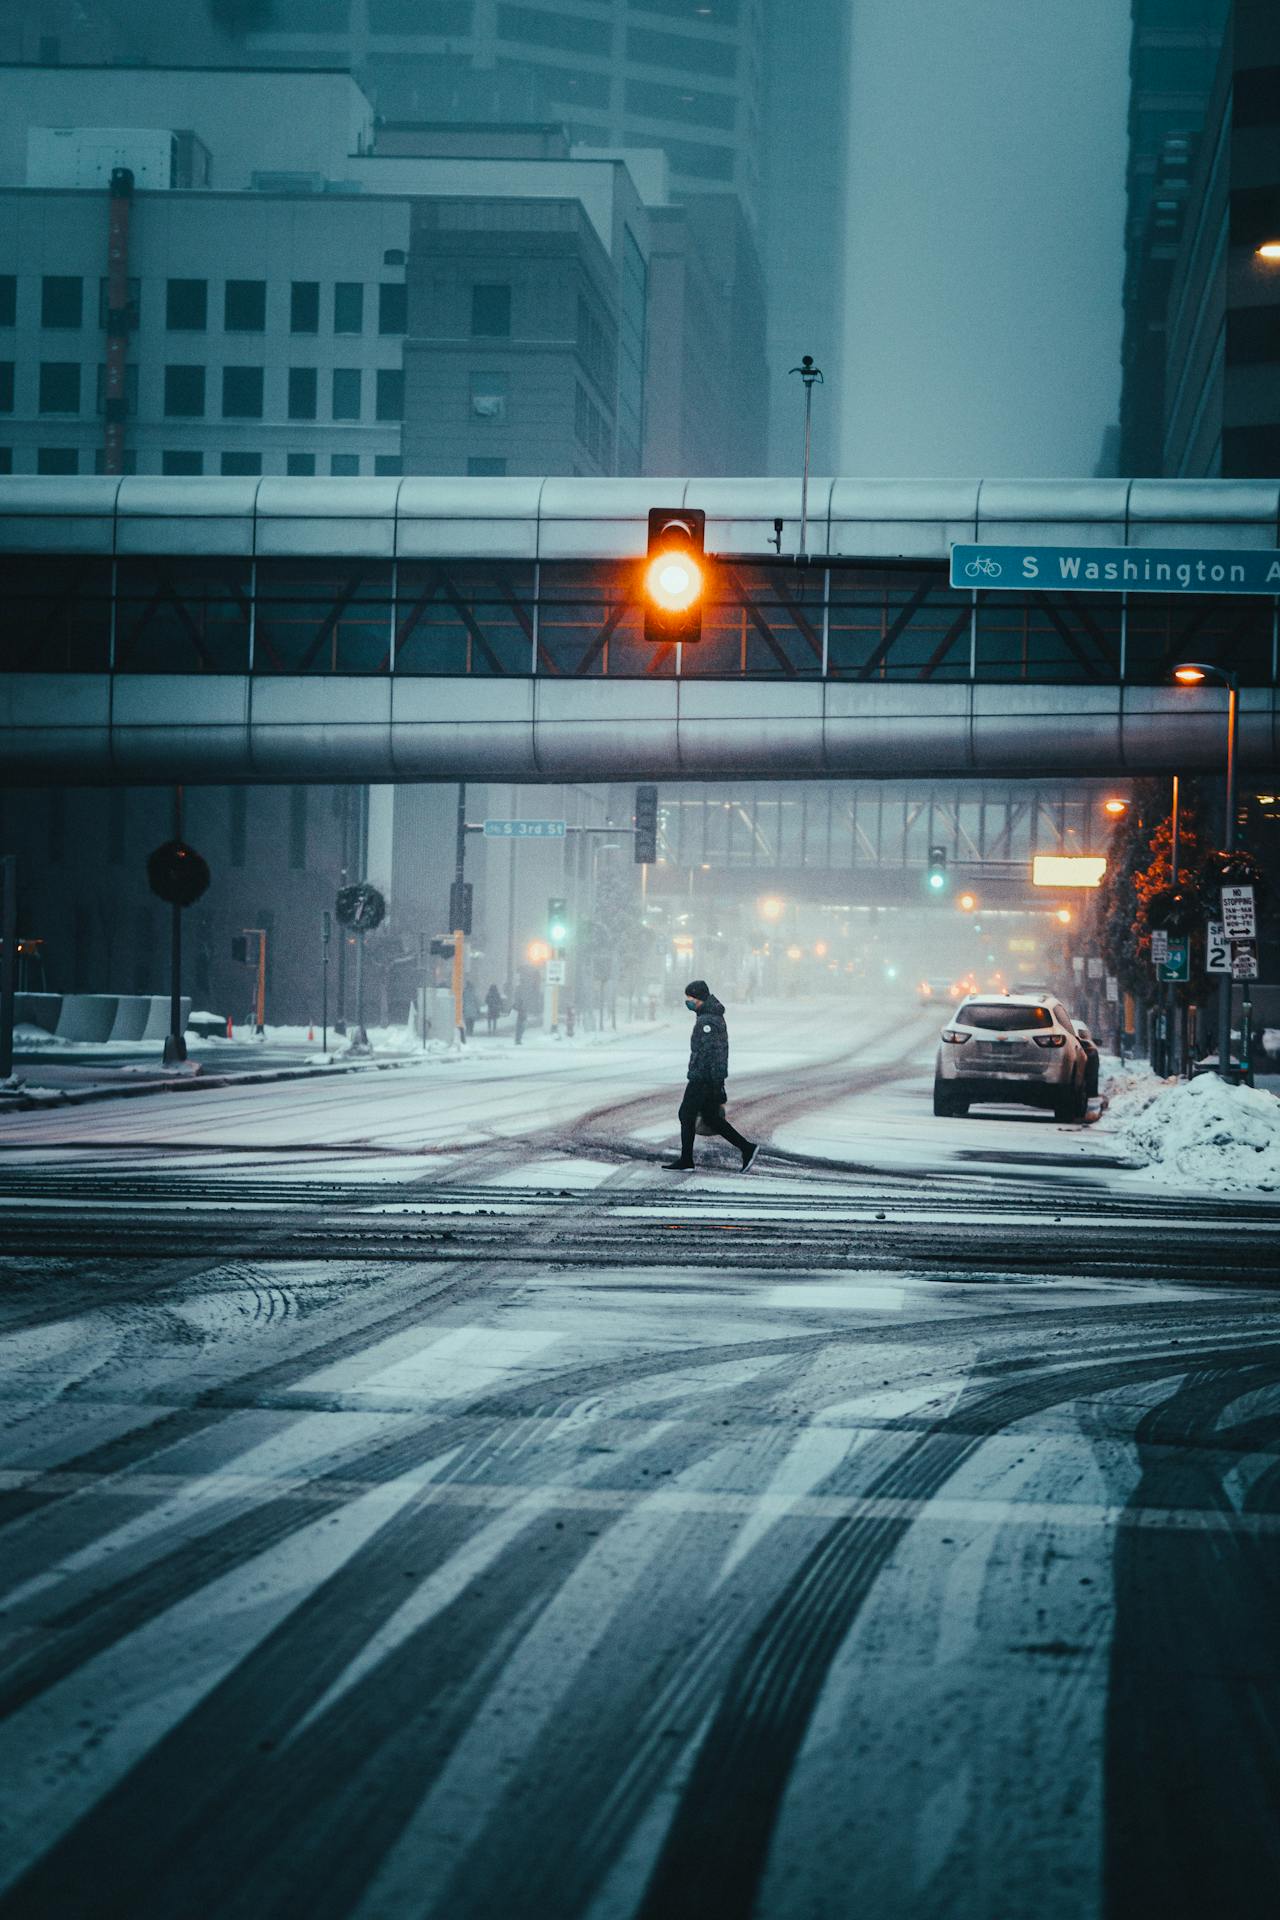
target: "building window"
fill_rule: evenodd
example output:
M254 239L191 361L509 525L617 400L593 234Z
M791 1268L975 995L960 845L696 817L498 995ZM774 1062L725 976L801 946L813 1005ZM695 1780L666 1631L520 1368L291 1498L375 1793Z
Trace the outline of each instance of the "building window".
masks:
M288 418L295 420L314 420L317 416L317 372L315 368L303 367L291 367L288 372Z
M220 469L222 475L240 477L262 475L262 455L256 452L224 451L221 456Z
M78 454L76 448L56 447L42 447L37 450L37 473L41 475L70 475L77 474L79 469Z
M141 281L131 276L127 281L125 310L127 317L127 331L135 331L139 325L140 313ZM110 323L110 279L104 276L99 278L98 315L98 326L105 331Z
M507 462L505 458L488 456L474 456L467 459L467 473L469 477L496 477L505 476L507 472Z
M315 475L316 463L314 453L289 453L286 457L286 474L293 477L309 477Z
M357 369L338 368L333 370L332 381L332 416L334 420L359 420L361 410L361 371Z
M349 477L358 476L360 471L360 460L358 454L334 453L330 460L330 474L334 477Z
M292 333L317 334L319 329L319 303L320 287L318 282L302 282L294 281L291 286L291 317L290 324Z
M45 328L75 329L81 327L83 318L83 280L81 276L44 276L42 282L41 325Z
M76 414L80 411L81 370L79 362L45 362L40 364L39 379L39 413L44 414Z
M161 457L161 473L167 476L198 476L203 474L204 468L203 454L198 450L163 450Z
M362 283L338 282L334 288L334 333L339 334L360 334L363 329L364 288Z
M306 866L307 840L307 789L301 785L290 788L289 803L289 865L292 870L303 870Z
M205 331L207 324L207 308L208 282L203 279L169 278L166 284L166 327L168 331Z
M8 446L0 446L0 475L10 475L13 471L13 448Z
M576 53L608 57L612 46L612 24L607 21L588 20L577 15L567 16L560 12L513 5L500 5L497 11L499 39L525 42L532 45L562 49Z
M675 34L633 27L627 30L627 51L629 59L638 63L678 71L699 71L728 79L736 76L737 50L731 42L708 38L695 38L686 34Z
M505 371L472 372L469 377L470 414L475 418L496 423L505 423L508 416L509 379Z
M245 866L247 843L247 795L244 787L232 787L229 796L229 866L240 867Z
M263 395L264 369L259 366L224 367L222 377L222 418L236 418L259 419L263 417Z
M197 365L167 365L164 372L164 410L167 418L203 418L205 414L205 367Z
M15 404L15 362L3 360L0 364L0 413L13 413Z
M399 477L403 472L403 461L401 455L390 455L380 454L374 456L374 475L380 477Z
M138 470L138 453L136 448L123 448L120 452L120 466L118 470L124 477L135 475ZM94 474L101 475L107 473L105 448L99 447L94 450Z
M379 333L383 335L404 335L407 327L407 286L402 282L390 283L381 283L379 289Z
M125 405L126 417L135 417L138 410L138 363L127 363L124 369L125 379ZM97 368L96 395L96 411L99 416L103 415L106 409L107 366L100 363Z
M224 308L224 327L226 331L261 332L265 330L266 308L266 282L261 280L228 280L225 285Z
M473 337L509 337L511 333L511 286L479 284L472 287L471 333Z
M0 327L13 327L16 323L16 295L17 281L15 275L0 275Z
M579 382L575 386L575 438L594 463L607 470L611 464L611 434L605 417Z
M378 369L376 376L376 418L380 421L399 421L404 417L404 372L397 369Z

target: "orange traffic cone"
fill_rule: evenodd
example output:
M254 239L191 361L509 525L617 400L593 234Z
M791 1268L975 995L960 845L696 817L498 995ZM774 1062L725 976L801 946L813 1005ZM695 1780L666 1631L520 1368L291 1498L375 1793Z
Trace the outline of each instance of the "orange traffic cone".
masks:
M226 1022L226 1036L229 1041L234 1038L233 1022L232 1017L228 1014Z

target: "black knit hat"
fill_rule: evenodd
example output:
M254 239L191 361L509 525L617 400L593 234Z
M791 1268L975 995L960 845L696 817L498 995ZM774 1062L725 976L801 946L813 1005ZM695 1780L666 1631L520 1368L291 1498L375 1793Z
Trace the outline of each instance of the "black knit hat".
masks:
M710 998L710 990L706 980L696 979L687 984L684 990L686 997L702 1000Z

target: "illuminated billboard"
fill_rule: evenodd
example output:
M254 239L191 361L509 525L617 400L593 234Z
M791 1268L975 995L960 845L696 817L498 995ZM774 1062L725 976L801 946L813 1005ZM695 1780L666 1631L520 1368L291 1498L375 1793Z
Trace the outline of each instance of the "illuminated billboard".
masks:
M1106 859L1102 856L1071 856L1038 854L1033 857L1032 878L1034 886L1050 888L1095 888L1099 886L1106 869Z

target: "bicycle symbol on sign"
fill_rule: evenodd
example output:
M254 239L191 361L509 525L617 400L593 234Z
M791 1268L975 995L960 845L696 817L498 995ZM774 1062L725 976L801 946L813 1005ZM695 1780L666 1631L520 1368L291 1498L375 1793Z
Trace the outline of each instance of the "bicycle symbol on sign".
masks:
M966 578L975 579L980 577L999 578L1002 573L1002 565L991 558L977 557L967 563L965 570Z

